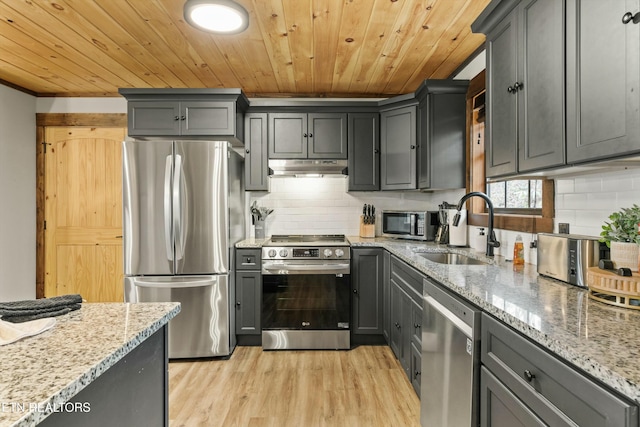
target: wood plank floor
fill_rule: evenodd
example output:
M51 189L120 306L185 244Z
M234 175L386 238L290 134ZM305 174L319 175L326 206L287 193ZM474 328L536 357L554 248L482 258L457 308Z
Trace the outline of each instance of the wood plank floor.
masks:
M262 347L237 347L229 360L176 361L169 364L169 406L170 426L272 426L305 426L419 426L419 400L390 348L386 346L360 346L348 351L262 351Z

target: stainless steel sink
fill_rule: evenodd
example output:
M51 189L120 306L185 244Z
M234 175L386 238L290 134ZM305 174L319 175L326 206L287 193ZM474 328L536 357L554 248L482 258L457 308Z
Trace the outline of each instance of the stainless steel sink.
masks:
M417 256L418 255L431 261L442 264L459 265L487 265L488 263L484 261L466 256L461 254L449 252L417 252Z

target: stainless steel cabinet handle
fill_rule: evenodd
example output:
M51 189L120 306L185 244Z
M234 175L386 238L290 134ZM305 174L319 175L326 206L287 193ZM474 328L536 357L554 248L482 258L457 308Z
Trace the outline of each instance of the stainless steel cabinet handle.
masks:
M632 21L633 21L634 25L640 22L640 12L639 12L634 15L634 14L630 12L626 12L623 16L622 19L622 23L626 25L627 24Z
M421 328L421 325L419 324L414 324L414 328L417 329Z
M174 120L177 121L181 120L180 119L180 117L178 116L174 116Z
M524 375L525 379L529 382L532 382L535 377L535 376L531 371L527 370L524 371Z

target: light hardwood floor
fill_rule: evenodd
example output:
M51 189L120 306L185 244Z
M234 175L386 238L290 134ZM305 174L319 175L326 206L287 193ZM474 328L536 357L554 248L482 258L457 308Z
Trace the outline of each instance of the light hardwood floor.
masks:
M262 351L262 347L237 347L229 360L176 361L169 364L169 414L171 427L186 426L294 426L298 427L317 426L419 426L419 400L390 348L386 346L360 346L348 351Z

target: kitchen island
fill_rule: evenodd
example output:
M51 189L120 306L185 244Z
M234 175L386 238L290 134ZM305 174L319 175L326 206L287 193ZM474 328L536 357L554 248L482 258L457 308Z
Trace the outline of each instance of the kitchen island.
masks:
M180 303L152 303L136 304L114 303L84 303L81 309L59 317L55 326L44 333L0 347L2 374L0 378L0 426L65 425L123 425L122 420L143 415L150 409L167 410L167 373L166 324L180 312ZM160 418L166 418L166 412L162 412Z
M590 299L586 290L538 275L535 265L516 266L497 255L493 260L471 249L449 248L445 245L384 238L365 238L347 236L353 248L380 247L479 307L484 311L523 334L544 348L630 399L640 404L640 311L613 307ZM427 260L419 252L451 251L489 262L483 265L453 265L441 264ZM258 238L236 244L237 248L261 246Z

